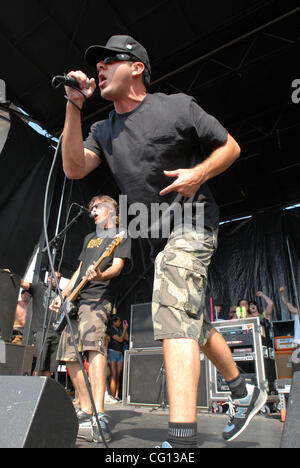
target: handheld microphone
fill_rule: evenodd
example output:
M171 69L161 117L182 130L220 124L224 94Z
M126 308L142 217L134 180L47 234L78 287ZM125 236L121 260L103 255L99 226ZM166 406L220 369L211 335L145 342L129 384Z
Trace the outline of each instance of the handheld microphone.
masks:
M80 88L76 79L72 77L65 75L56 75L52 80L52 87L56 89L57 88L62 85L67 86L71 86L69 87L80 89ZM90 80L88 78L85 87L87 89L89 89L90 84Z
M92 213L86 208L82 206L77 203L74 203L74 205L75 205L79 208L80 208L81 211L87 214L88 214L89 217L92 218L94 217Z

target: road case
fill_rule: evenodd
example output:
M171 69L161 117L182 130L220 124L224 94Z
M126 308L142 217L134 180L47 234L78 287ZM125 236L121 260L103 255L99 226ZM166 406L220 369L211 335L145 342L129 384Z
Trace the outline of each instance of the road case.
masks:
M218 332L222 335L230 348L235 362L246 382L257 386L261 389L269 392L274 391L274 384L276 377L273 349L263 346L262 341L262 335L263 331L258 318L249 318L251 319L236 320L220 322L215 322L213 325ZM228 401L230 393L229 388L225 380L213 364L209 362L210 401Z

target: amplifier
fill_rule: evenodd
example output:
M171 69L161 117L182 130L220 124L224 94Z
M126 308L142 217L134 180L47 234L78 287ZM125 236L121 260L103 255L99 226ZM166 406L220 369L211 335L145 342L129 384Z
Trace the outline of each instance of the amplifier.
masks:
M158 349L128 350L125 353L123 379L123 405L146 406L158 406L164 402L168 405L168 400L167 391L165 383L165 374L163 352L162 348ZM199 381L197 406L200 410L207 411L209 407L208 372L207 360L203 353L200 354L201 366L201 373Z
M154 340L154 335L152 319L152 303L143 303L141 304L136 304L131 306L130 336L129 350L130 349L161 348L163 343Z
M255 357L253 352L249 352L251 353L233 353L233 360L236 361L254 361Z
M0 339L6 342L10 342L12 338L13 326L18 298L18 295L20 287L20 278L14 274L1 268L0 269Z
M276 337L274 338L275 348L276 351L283 351L292 350L297 347L296 346L294 343L294 337L292 336L289 336L285 337Z
M5 356L4 360L0 360L0 375L5 376L30 376L32 371L32 367L34 350L33 346L18 345L9 343L5 343Z
M275 356L276 363L277 375L278 379L282 380L283 379L292 379L293 373L292 352L290 351L286 351L284 352L276 353L276 358Z
M215 326L215 327L223 337L227 343L229 347L242 346L246 346L253 345L254 339L254 323L245 323L245 324L226 326L220 326L222 327Z

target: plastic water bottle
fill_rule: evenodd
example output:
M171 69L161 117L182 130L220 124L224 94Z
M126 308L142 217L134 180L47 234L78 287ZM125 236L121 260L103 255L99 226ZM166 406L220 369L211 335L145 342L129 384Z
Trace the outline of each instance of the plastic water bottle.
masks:
M239 318L239 321L242 317L242 309L241 307L237 307L236 310L236 314L238 320Z
M243 308L242 306L242 313L241 316L242 314L242 319L246 319L247 317L247 313L245 305Z

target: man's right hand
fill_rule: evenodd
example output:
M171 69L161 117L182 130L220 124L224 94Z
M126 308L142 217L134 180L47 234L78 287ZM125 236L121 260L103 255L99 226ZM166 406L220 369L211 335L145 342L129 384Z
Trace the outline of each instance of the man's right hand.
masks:
M81 91L88 100L93 94L96 88L96 83L94 78L89 79L89 88L86 88L87 83L88 79L87 75L81 71L72 71L66 75L76 79L77 82ZM85 101L81 93L69 86L65 86L65 90L68 97L73 101L74 101L81 109Z
M57 313L59 313L62 304L60 296L58 295L52 302L49 308L53 311Z

